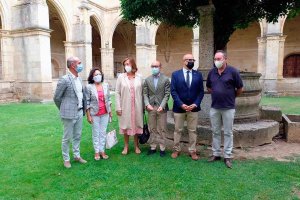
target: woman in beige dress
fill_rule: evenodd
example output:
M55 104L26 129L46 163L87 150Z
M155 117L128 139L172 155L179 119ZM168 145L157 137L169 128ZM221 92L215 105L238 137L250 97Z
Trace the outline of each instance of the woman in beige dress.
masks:
M128 145L129 141L129 136L134 136L135 153L140 154L141 152L138 145L138 134L142 134L143 130L143 107L142 92L143 80L141 76L137 72L137 67L134 59L130 58L126 58L122 63L124 67L125 73L119 75L117 80L115 93L116 99L116 112L119 118L119 122L120 134L124 134L124 148L121 154L125 155L128 153L129 149Z

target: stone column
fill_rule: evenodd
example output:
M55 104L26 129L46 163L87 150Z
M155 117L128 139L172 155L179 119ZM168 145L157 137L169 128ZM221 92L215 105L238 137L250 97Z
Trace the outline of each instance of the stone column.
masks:
M137 21L136 32L136 58L137 66L139 70L139 73L144 77L151 75L151 73L150 66L153 61L156 60L156 52L157 46L152 42L156 42L155 41L151 41L151 30L150 32L151 25L149 22L143 21L139 21L138 23Z
M90 71L93 66L92 65L92 48L91 44L92 40L92 28L90 24L90 18L88 14L88 10L90 9L87 4L86 1L82 1L81 5L79 7L80 11L79 16L76 22L73 26L73 41L71 41L73 50L73 56L76 56L81 59L82 64L84 65L84 69L82 73L80 73L80 77L81 76L83 80L87 80Z
M1 30L0 32L1 48L1 67L0 80L5 80L10 81L14 79L15 78L14 73L14 68L11 66L14 66L13 57L13 39L10 34L10 32L5 30Z
M282 74L284 50L284 46L285 36L280 35L276 34L268 34L270 35L266 35L266 62L265 83L265 92L266 90L268 94L275 95L278 93L277 82L278 79L282 79Z
M199 59L199 68L202 69L209 69L211 68L213 64L214 52L214 30L213 17L215 9L214 4L210 4L206 6L201 6L197 8L199 13L200 13L200 25L199 42L200 46Z
M194 56L196 60L194 66L194 68L192 69L197 70L199 67L200 69L199 64L199 39L193 39L191 43L192 47L192 53Z
M104 48L102 48L100 49L101 53L101 64L102 70L105 75L105 79L110 80L114 79L114 48L109 48L108 46Z
M138 44L136 44L136 59L139 72L145 78L150 75L151 75L151 72L150 67L152 62L156 60L156 53L157 45Z
M17 78L16 90L20 98L30 101L43 101L52 100L52 80L51 59L50 42L49 15L48 7L45 0L21 0L19 4L13 7L12 12L13 19L12 22L12 29L11 33L14 38L13 42L14 48L14 65L15 67L14 72Z
M265 69L266 64L265 60L266 56L266 37L259 37L257 38L258 44L258 61L257 72L262 74L261 79L264 79L265 77L266 67Z

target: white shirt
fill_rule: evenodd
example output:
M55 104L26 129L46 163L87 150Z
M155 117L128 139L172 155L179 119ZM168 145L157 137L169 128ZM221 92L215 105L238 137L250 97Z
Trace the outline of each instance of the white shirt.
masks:
M191 72L189 74L190 82L190 86L192 82L192 69L190 70L185 69L187 68L183 68L183 72L185 80L186 82L187 78L187 71Z
M83 90L82 84L79 77L77 77L71 73L75 84L75 91L77 95L78 99L78 109L83 108L82 102L83 98L83 94L82 90Z

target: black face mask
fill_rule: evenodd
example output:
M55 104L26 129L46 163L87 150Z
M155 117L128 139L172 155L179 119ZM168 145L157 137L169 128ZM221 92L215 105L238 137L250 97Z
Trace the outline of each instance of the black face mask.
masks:
M186 66L190 69L192 69L194 66L194 62L188 62L188 64Z

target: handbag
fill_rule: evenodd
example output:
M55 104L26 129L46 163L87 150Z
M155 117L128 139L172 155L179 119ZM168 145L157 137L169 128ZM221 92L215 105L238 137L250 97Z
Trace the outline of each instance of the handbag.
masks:
M118 143L118 139L117 137L116 130L114 129L107 133L106 140L106 149L110 149ZM109 124L111 124L111 121L112 123L112 119L110 116L109 119ZM110 125L111 128L112 125Z
M110 149L118 143L118 140L116 134L116 130L113 130L107 133L106 142L106 149Z
M146 141L148 141L150 137L150 133L148 127L147 121L146 114L144 114L144 122L143 129L143 133L138 136L139 142L140 144L144 144L148 142Z

